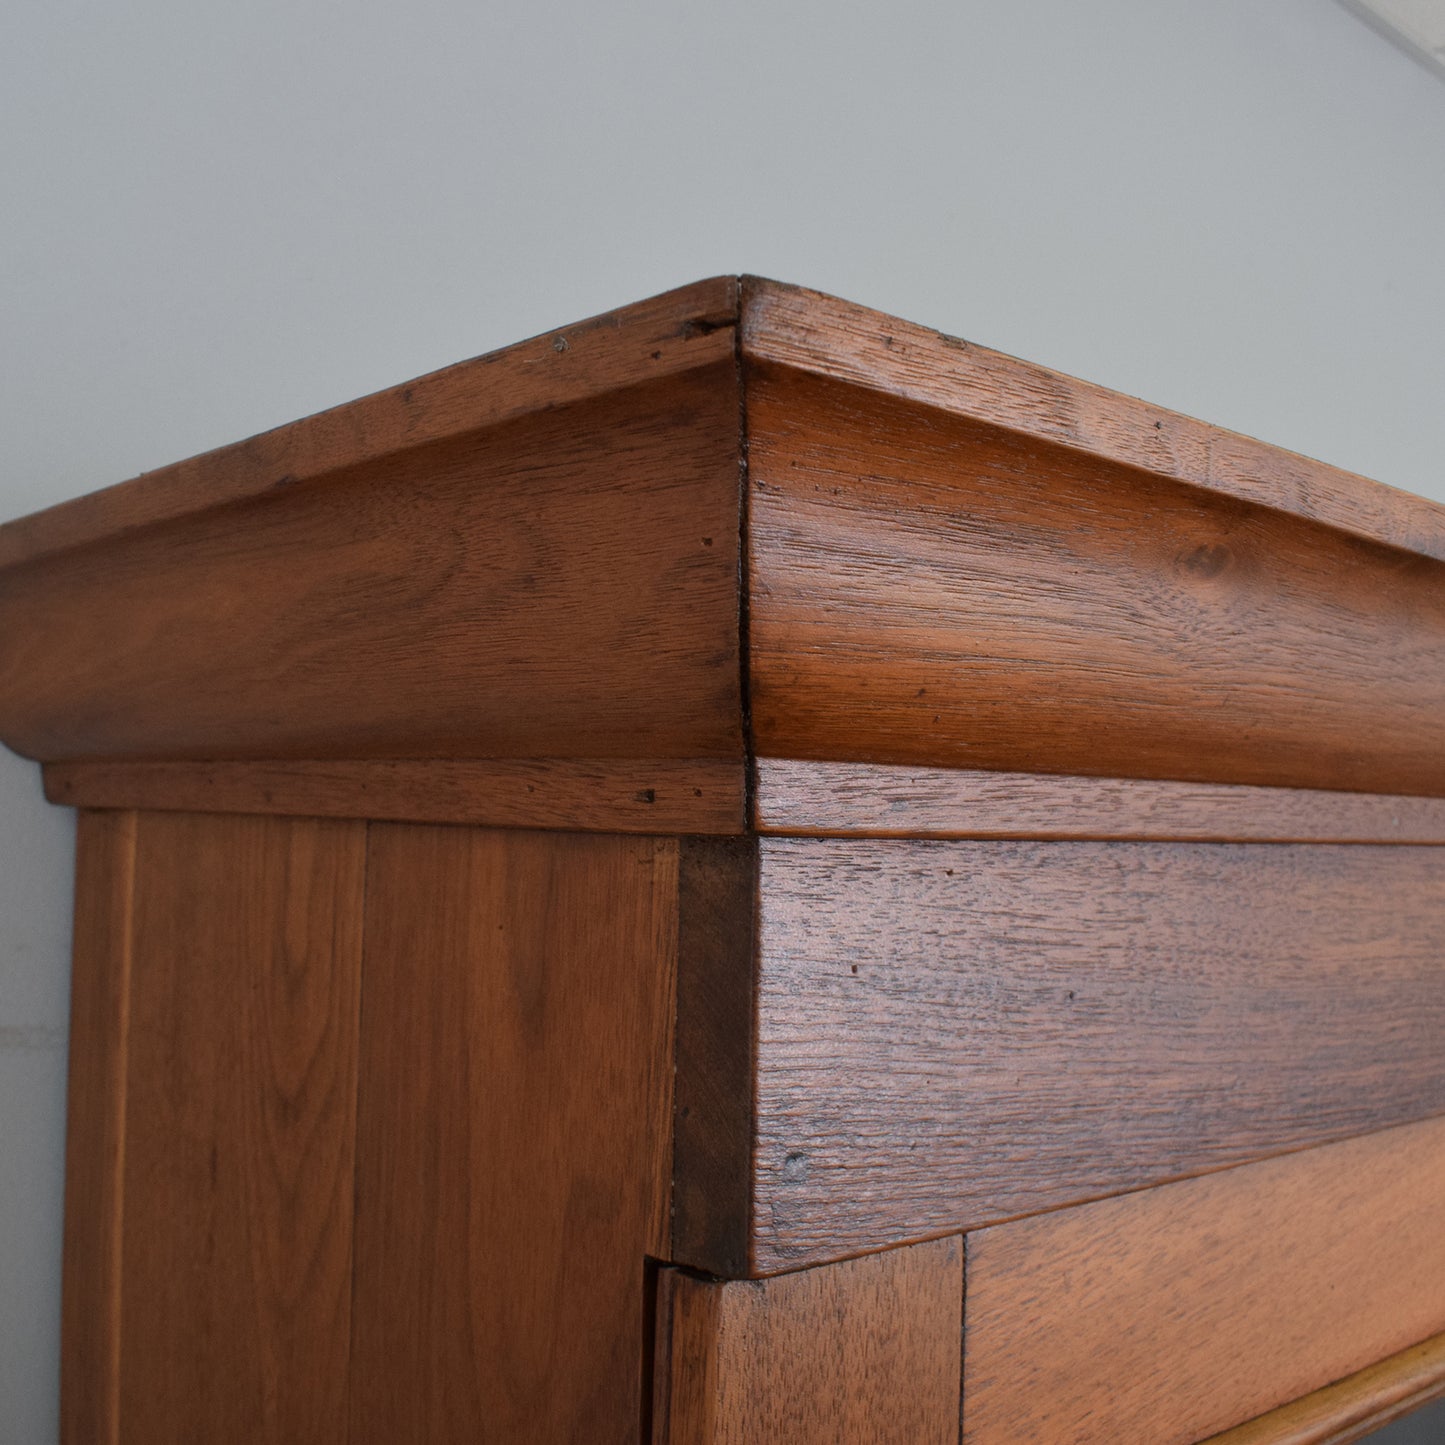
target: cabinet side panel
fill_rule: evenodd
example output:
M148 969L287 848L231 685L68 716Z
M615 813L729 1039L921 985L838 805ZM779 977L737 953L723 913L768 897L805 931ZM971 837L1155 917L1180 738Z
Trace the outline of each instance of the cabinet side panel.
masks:
M1140 1441L1186 1445L1368 1366L1445 1328L1445 1120L1436 1119L1188 1181L1004 1225L968 1235L964 1424L965 1445L1010 1445L1019 1440Z
M141 814L138 821L125 1129L120 1436L129 1445L198 1441L259 1445L344 1441L350 1298L356 1063L365 849L364 824L197 815Z
M66 1445L116 1445L118 1437L122 1189L126 1061L136 820L134 813L81 812L78 821L70 1024L61 1365L61 1437Z
M670 1332L656 1418L667 1426L657 1445L752 1445L759 1441L867 1441L877 1445L950 1445L958 1440L963 1292L963 1242L955 1237L759 1281L711 1281L664 1271L667 1308L658 1312Z
M396 1443L635 1441L642 1421L645 1335L644 1259L667 1254L678 853L675 840L374 825L370 835L357 1204L357 1259L351 1421L355 1445Z

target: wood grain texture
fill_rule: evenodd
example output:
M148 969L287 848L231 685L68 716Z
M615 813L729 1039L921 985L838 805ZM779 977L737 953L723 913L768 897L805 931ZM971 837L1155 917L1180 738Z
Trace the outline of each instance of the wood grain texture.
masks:
M68 1117L62 1304L60 1435L63 1445L120 1445L121 1242L129 1006L136 819L132 813L84 813L78 819L69 1052Z
M312 484L0 570L0 735L21 753L47 761L392 758L742 758L737 562L739 517L737 376L732 361L358 464Z
M1445 508L1420 497L1060 373L820 292L753 277L744 277L740 345L744 358L862 387L985 424L1027 440L1067 448L1236 500L1320 522L1353 535L1445 560Z
M1413 843L1445 843L1445 800L1333 791L915 767L883 764L808 762L758 758L752 822L761 833L961 838Z
M709 840L687 839L681 842L680 873L672 1234L669 1261L702 1266L729 1278L748 1273L752 1146L756 1134L755 1113L758 858L756 844L750 839Z
M1445 924L1445 857L1435 848L1258 845L767 839L761 841L760 966L751 1271L763 1273L1065 1205L1445 1111L1440 941Z
M960 1239L950 1238L757 1282L717 1282L663 1269L659 1277L657 1402L653 1438L657 1445L766 1445L770 1442L856 1441L877 1445L951 1445L958 1439L964 1256Z
M1211 1437L1207 1445L1348 1445L1445 1395L1445 1334L1437 1336L1244 1424Z
M842 383L759 367L748 375L750 701L758 756L1434 795L1445 790L1445 563L1287 513Z
M371 826L357 1194L356 1300L350 1418L352 1445L466 1442L636 1441L644 1410L644 1257L666 1255L669 1227L671 1020L674 1008L678 848L673 840L380 825Z
M119 1434L123 1442L345 1442L351 1288L352 1200L365 830L363 824L143 813L137 831L126 1098Z
M429 375L0 526L0 568L233 503L250 501L415 448L453 439L524 416L732 359L738 303L737 278L721 277L699 282L433 373Z
M49 763L43 771L49 801L72 806L344 817L508 827L651 833L736 834L745 828L745 766L741 759L490 759L416 759L206 763L140 762Z
M1021 1439L1184 1444L1260 1414L1405 1348L1445 1327L1445 1120L1437 1119L1180 1183L980 1231L968 1237L963 1410L964 1445L1011 1445Z

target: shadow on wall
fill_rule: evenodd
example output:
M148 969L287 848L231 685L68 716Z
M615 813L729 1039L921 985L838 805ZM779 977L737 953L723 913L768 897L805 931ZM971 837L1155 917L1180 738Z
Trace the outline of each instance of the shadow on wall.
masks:
M1368 1436L1371 1445L1445 1445L1445 1400L1441 1400Z

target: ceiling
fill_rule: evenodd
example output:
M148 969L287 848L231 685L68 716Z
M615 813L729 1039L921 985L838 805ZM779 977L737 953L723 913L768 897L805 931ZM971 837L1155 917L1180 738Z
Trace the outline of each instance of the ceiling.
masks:
M1445 80L1445 0L1340 0L1345 7L1440 78Z

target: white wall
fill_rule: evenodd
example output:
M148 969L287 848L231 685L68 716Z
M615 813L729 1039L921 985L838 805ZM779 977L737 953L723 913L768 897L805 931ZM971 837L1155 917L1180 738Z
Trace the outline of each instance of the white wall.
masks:
M308 0L8 0L0 40L0 519L22 513L530 334L713 272L747 269L828 289L1445 500L1445 87L1328 0L1045 0L599 4L578 0L412 0L406 5ZM0 1445L45 1445L54 1440L70 817L41 803L33 767L0 752Z

